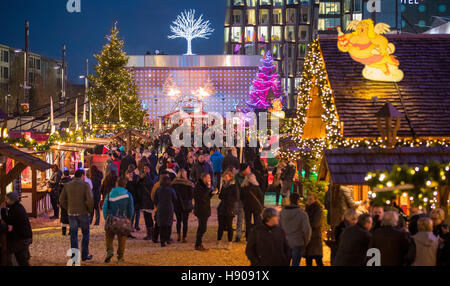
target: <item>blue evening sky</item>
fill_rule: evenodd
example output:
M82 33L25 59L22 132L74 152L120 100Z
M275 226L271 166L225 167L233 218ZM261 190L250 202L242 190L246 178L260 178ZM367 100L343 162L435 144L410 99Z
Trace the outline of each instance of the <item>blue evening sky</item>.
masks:
M118 21L119 36L125 40L125 50L130 55L143 54L147 51L153 52L158 49L168 54L182 54L186 52L186 41L182 39L171 40L166 37L170 34L169 26L179 13L185 9L195 9L197 17L202 13L205 19L210 21L215 32L211 35L209 40L201 39L193 39L193 52L199 54L223 54L223 30L226 4L226 0L81 0L81 13L68 13L66 9L67 0L2 0L2 17L0 17L0 25L3 29L0 34L0 43L15 48L24 48L24 24L27 19L30 23L30 50L44 56L61 59L62 55L62 45L66 43L69 78L74 83L84 83L77 77L85 71L85 59L89 57L91 74L95 61L94 54L99 52L106 41L105 37L115 21Z

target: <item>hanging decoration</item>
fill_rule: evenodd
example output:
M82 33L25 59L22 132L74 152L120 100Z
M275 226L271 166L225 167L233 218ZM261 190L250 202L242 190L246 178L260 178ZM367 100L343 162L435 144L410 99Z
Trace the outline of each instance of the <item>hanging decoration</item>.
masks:
M384 23L379 23L375 25L371 19L360 20L353 20L346 29L354 32L347 34L342 33L340 26L337 28L338 32L338 49L343 52L348 52L354 61L359 62L365 66L362 73L365 78L370 80L377 81L398 82L402 80L404 75L402 70L399 69L399 62L393 54L395 51L395 46L391 43L382 35L390 31L390 26Z

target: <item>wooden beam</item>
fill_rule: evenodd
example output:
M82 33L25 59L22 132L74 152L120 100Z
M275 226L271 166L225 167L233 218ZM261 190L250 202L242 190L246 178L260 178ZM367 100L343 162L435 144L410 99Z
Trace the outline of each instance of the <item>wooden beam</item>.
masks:
M10 170L6 176L2 176L2 177L0 180L0 186L4 186L5 187L8 185L24 171L27 167L26 165L20 162L16 163L16 164L12 170Z
M6 185L4 185L0 183L0 203L4 201L6 197ZM2 164L0 167L0 178L2 178L6 177L6 164Z
M35 219L37 216L37 177L37 173L36 169L32 169L32 208L32 215Z

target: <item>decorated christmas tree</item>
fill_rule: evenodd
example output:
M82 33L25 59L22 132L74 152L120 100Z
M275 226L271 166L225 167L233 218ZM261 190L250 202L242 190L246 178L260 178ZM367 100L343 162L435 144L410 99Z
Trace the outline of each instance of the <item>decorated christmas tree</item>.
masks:
M132 74L130 70L126 69L128 58L124 50L124 41L117 36L119 32L115 24L109 36L106 37L108 41L104 46L100 54L94 56L99 63L95 68L96 74L88 77L91 84L89 91L89 98L93 107L93 122L96 124L102 124L119 123L129 127L142 127L146 112L143 108L138 97L138 90Z
M273 62L273 59L269 51L261 61L261 65L259 67L259 71L256 77L250 90L250 99L246 102L248 107L252 110L257 109L267 109L272 106L272 102L276 99L282 99L284 92L281 86L281 82L278 75L276 71L276 67Z

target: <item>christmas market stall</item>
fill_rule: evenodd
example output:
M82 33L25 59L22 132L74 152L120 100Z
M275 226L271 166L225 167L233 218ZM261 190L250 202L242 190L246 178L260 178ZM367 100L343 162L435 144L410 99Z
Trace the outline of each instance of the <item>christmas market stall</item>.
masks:
M361 155L374 149L393 154L405 147L447 147L450 140L450 83L447 78L450 73L450 35L413 35L407 34L382 36L390 29L387 25L380 23L375 25L369 20L353 21L349 28L356 32L345 34L339 29L339 37L322 37L310 43L305 61L297 102L297 114L295 118L286 120L282 130L286 134L296 143L297 149L281 148L280 157L301 161L302 171L317 172L321 162L326 163L327 157L323 162L324 150L340 148L362 148ZM413 156L405 156L403 160L392 158L387 162L391 169L396 163L409 165L430 163L434 160L416 162ZM358 166L349 164L344 171L359 173ZM339 183L361 185L365 182L358 179ZM368 161L366 171L376 172L377 168ZM369 187L363 187L364 195L354 198L359 200L368 196ZM430 151L423 150L424 157ZM338 221L340 217L335 217L334 222ZM337 170L329 170L332 174ZM332 184L338 184L331 179Z
M353 199L357 202L368 200L373 200L382 205L390 205L395 202L407 215L410 206L416 206L420 208L429 208L440 207L448 210L448 183L450 160L450 147L399 147L391 149L357 147L359 148L348 148L326 149L319 169L319 179L330 183L329 187L331 192L331 224L336 225L340 223L344 214L341 205L344 199L341 186L352 189ZM409 178L417 173L422 179ZM436 167L440 170L435 172Z
M52 167L50 164L30 154L15 148L8 144L0 142L0 186L1 194L0 201L4 201L8 187L10 192L12 189L11 185L15 179L20 179L21 182L22 202L29 215L35 217L46 209L39 208L40 202L46 199L47 195L47 190L44 186L43 182L46 177L44 172ZM31 177L29 182L22 182L22 174L27 168L31 168ZM11 165L7 163L13 163Z

